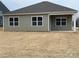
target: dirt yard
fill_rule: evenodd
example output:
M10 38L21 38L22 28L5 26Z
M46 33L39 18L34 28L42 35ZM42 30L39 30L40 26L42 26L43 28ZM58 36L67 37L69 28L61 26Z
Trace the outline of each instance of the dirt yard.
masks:
M68 32L4 32L0 31L0 57L46 57L44 58L49 57L49 58L52 57L79 57L79 33L77 32L78 33Z

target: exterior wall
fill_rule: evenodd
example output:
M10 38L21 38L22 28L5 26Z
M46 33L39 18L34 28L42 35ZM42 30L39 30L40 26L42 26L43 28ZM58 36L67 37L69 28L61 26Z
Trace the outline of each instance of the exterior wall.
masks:
M41 15L29 15L17 16L4 16L4 31L48 31L48 15L43 15L45 14ZM43 16L43 26L32 26L31 23L31 17L33 16ZM19 26L17 27L13 27L9 26L9 17L19 17Z
M72 30L72 15L57 15L55 16L50 16L50 29L53 31L63 31L64 30L65 31ZM65 26L62 27L56 26L56 24L55 20L56 22L55 18L57 17L66 17L67 19L67 26L63 27Z

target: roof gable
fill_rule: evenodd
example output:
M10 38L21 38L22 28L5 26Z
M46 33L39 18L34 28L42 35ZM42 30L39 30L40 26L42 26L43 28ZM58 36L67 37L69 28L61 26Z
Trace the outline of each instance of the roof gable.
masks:
M19 9L11 12L9 13L32 13L45 12L50 12L63 11L76 11L76 10L66 7L59 5L49 2L45 1L46 2L41 2L30 6Z

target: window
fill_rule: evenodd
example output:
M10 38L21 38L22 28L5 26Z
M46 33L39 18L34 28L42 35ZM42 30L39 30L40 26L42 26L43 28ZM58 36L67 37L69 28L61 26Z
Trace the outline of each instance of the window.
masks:
M67 21L66 18L62 17L58 17L57 19L56 17L56 26L66 26L67 25Z
M38 26L42 26L42 17L38 17Z
M62 19L62 25L65 26L66 24L66 19Z
M14 22L15 24L13 25L18 26L18 18L14 18Z
M18 26L18 18L9 18L9 25L12 26Z
M56 24L57 26L60 25L60 19L56 19Z
M42 26L42 17L32 17L32 26Z
M13 18L10 18L9 23L10 21L10 26L13 26Z
M37 25L36 17L32 17L32 25L35 26Z

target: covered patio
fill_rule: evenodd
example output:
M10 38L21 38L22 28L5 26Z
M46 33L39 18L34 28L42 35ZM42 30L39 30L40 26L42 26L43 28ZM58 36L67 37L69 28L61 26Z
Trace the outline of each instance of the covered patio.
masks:
M55 14L51 13L53 14L50 14L48 15L49 19L48 17L49 21L49 31L72 31L76 32L76 19L74 15L74 14L69 13L65 13L57 14L59 13Z

